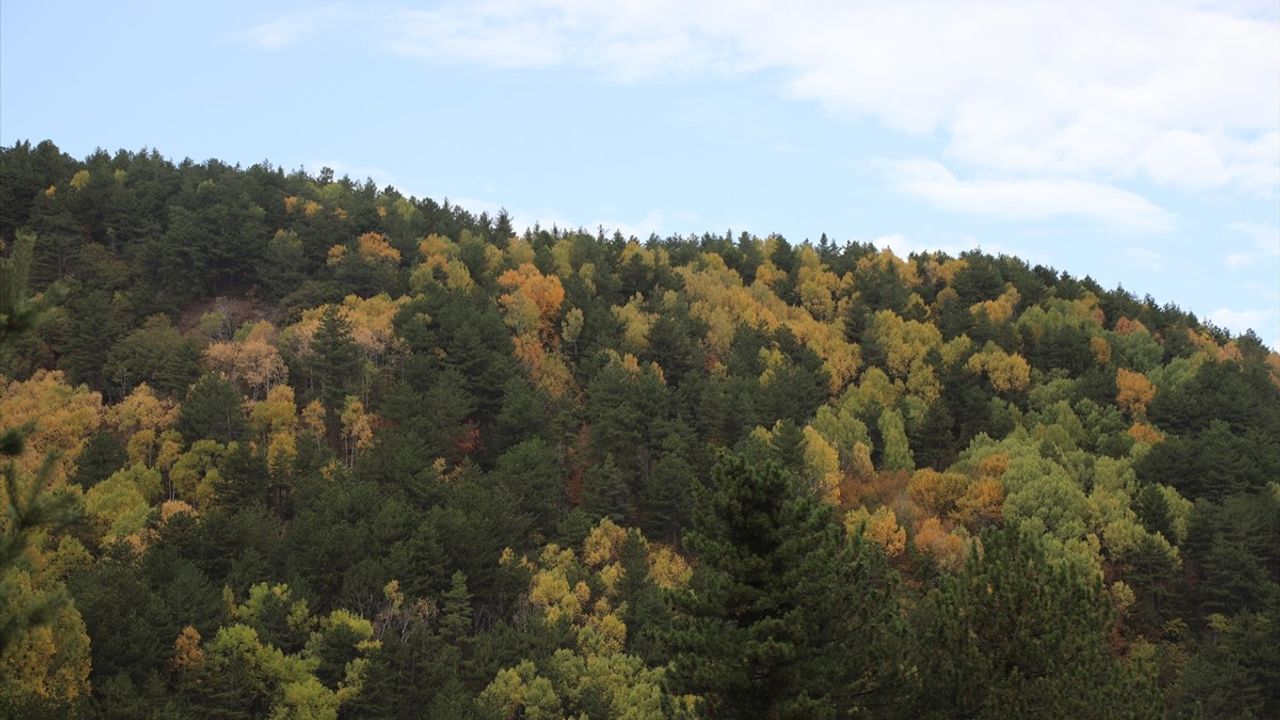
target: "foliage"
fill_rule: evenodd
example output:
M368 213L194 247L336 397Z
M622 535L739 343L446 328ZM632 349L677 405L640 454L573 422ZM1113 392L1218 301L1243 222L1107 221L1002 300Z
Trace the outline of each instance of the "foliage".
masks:
M977 252L899 255L865 244L720 234L639 238L537 226L516 234L506 213L481 214L344 177L214 161L172 163L153 150L69 158L49 142L0 148L0 446L6 463L0 558L0 715L22 717L766 717L1276 717L1280 522L1280 359L1249 334L1236 338L1176 308L1016 259Z

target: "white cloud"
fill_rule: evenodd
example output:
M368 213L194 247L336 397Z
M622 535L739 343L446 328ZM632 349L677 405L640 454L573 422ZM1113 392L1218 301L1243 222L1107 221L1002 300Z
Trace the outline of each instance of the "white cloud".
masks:
M615 230L628 238L634 237L642 242L647 241L651 234L663 235L669 232L666 216L661 211L651 210L642 218L631 221L603 218L584 223L573 222L565 219L560 212L550 209L545 208L536 210L524 210L518 209L510 212L512 226L518 234L535 226L547 229L554 227L561 229L580 229L593 234L602 227L606 236L612 236ZM471 209L488 209L491 215L496 212L496 205L492 203L472 200L464 201L457 203Z
M1014 255L1013 250L999 243L983 243L971 236L954 236L922 241L896 232L879 236L868 242L878 249L890 249L897 257L906 258L912 253L921 254L941 252L954 257L971 250L978 250L994 255ZM1017 253L1024 260L1031 262L1041 262L1042 258L1032 253L1025 252Z
M687 77L739 77L759 72L788 97L815 101L835 112L873 119L885 126L941 142L946 164L980 180L959 180L941 165L922 169L902 188L950 209L1016 220L1074 217L1150 231L1171 227L1172 216L1120 184L1143 183L1184 190L1216 189L1272 199L1280 192L1280 15L1273 0L1083 0L1067 3L1050 0L952 2L909 0L891 3L796 0L786 3L716 0L454 0L427 10L401 7L349 10L330 8L280 18L248 30L245 37L265 48L286 47L323 26L340 27L346 42L369 42L386 52L438 64L460 64L502 69L562 69L624 83Z
M1125 248L1118 253L1118 257L1145 270L1154 271L1162 271L1165 267L1165 256L1161 253L1150 248L1135 246Z
M319 175L322 169L327 167L332 170L335 178L346 176L356 183L362 183L367 179L372 180L379 188L391 185L404 195L416 195L411 190L405 187L389 172L379 167L373 166L352 165L338 160L311 160L303 163L303 169L311 175Z
M323 7L306 12L284 15L255 26L242 33L243 37L255 45L268 50L279 50L296 44L315 32L322 23L349 18L348 12L336 7Z
M1252 240L1252 246L1247 251L1230 253L1224 257L1224 262L1228 267L1236 269L1245 268L1260 263L1269 263L1280 268L1280 227L1255 222L1237 222L1228 227Z
M1045 220L1068 217L1135 229L1164 230L1171 228L1175 219L1170 213L1135 193L1102 183L1068 178L1034 179L962 180L941 164L926 158L889 163L890 175L897 188L947 210L1015 220Z
M1280 330L1280 311L1275 308L1258 308L1237 310L1230 308L1223 307L1210 312L1208 317L1214 324L1232 331L1236 334L1241 334L1250 329L1264 337ZM1280 343L1274 346L1280 349Z
M1057 2L1052 0L952 2L909 0L893 3L794 0L788 3L675 0L481 0L449 3L431 10L396 9L343 14L330 8L282 18L251 29L247 36L264 47L281 47L297 40L321 20L341 20L346 31L359 19L390 52L437 62L475 64L498 68L571 68L621 81L775 71L784 92L911 132L943 131L951 157L981 167L1025 174L1070 174L1114 179L1139 178L1179 187L1237 186L1251 192L1274 193L1280 185L1280 36L1274 3L1162 0Z

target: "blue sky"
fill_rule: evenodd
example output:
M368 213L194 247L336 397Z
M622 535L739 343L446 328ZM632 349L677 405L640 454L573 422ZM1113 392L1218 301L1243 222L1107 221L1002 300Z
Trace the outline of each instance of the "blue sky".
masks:
M1177 304L1236 332L1252 326L1272 347L1280 347L1280 11L1274 0L1083 2L793 2L510 0L406 4L41 2L7 0L0 7L0 144L49 138L69 153L153 147L170 156L334 170L480 210L508 209L518 222L614 228L639 235L721 231L875 242L898 250L974 248L1012 254Z

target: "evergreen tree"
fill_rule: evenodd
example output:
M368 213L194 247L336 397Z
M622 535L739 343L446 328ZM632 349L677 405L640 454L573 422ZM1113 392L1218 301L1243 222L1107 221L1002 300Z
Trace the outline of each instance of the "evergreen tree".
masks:
M243 397L231 383L218 375L207 374L191 387L181 408L177 428L184 438L216 440L221 443L228 443L241 437L245 434L246 424L242 407Z
M582 508L593 518L610 518L621 525L627 516L630 497L630 489L625 475L614 461L613 456L610 452L603 461L588 468L583 475Z
M451 577L449 590L442 595L442 604L439 625L442 638L447 642L460 649L469 638L472 630L472 608L471 595L467 588L466 576L460 571L455 571Z
M326 411L326 418L331 435L336 433L341 412L360 369L359 350L352 338L350 322L337 305L329 304L321 316L319 325L311 341L309 366L316 392Z
M897 655L893 645L893 582L879 551L845 538L828 507L798 488L790 475L772 462L752 467L738 456L724 455L713 471L713 487L698 507L686 544L699 555L690 587L672 594L675 615L665 643L673 658L669 682L673 692L701 695L706 716L713 718L838 718L859 716L891 698Z
M917 610L914 659L918 696L917 717L934 718L955 717L1154 718L1160 715L1153 675L1118 658L1107 642L1113 626L1109 602L1098 577L1083 576L1073 564L1049 556L1045 541L1016 526L984 532L981 551L974 551L959 574L943 577L938 587L929 593Z

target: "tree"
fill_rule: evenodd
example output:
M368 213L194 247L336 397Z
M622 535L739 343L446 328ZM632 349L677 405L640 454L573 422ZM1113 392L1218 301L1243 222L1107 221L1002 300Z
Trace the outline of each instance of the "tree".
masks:
M311 341L309 365L317 394L325 409L330 435L337 432L338 423L351 387L351 380L356 377L359 369L359 351L352 338L351 324L338 306L328 305L321 316L319 324Z
M603 462L594 464L585 471L583 479L583 497L582 508L593 518L610 518L616 522L623 522L629 513L630 497L630 488L626 476L614 461L612 453L605 455Z
M207 374L191 387L181 408L177 428L184 438L192 440L211 439L224 444L242 437L247 427L242 409L243 397L232 384L217 375Z
M664 638L674 660L668 681L673 692L701 695L708 718L851 717L889 700L897 667L893 647L893 580L878 549L872 549L859 538L845 538L830 508L796 486L792 476L771 462L753 467L738 456L724 455L713 471L713 487L699 504L686 542L699 556L689 588L673 593L673 629Z
M881 413L878 423L879 432L883 442L881 469L886 470L906 470L910 471L915 469L915 462L912 456L901 413L894 409L886 409Z
M166 316L158 315L147 319L141 327L125 336L110 349L104 370L118 396L128 395L138 384L146 383L166 395L181 394L198 375L196 364L198 353L194 343L183 337Z
M1153 677L1142 666L1132 666L1116 655L1107 641L1113 626L1109 603L1099 577L1081 576L1074 564L1050 556L1042 539L1013 526L983 533L981 550L974 550L959 573L943 577L938 587L930 592L916 611L913 660L918 688L916 715L926 717L1059 717L1104 718L1159 717Z

